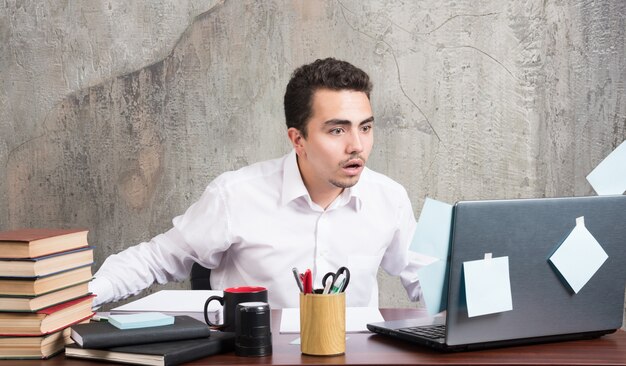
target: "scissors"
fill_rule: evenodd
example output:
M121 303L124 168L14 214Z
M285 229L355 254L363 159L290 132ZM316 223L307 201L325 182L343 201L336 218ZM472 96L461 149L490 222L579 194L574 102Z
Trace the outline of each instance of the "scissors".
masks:
M342 266L335 272L330 272L326 273L322 279L322 283L324 287L324 293L327 294L333 292L344 292L349 283L350 279L350 272L348 268ZM330 277L332 279L328 282ZM337 281L342 280L339 282Z

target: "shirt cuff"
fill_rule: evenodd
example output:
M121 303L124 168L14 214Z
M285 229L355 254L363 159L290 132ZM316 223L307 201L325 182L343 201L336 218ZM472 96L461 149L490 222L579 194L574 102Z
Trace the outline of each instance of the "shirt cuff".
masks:
M418 270L423 267L438 261L437 258L411 251L408 251L409 263L400 275L401 281L407 292L409 299L413 302L421 302L422 296L422 290L418 275Z
M112 301L114 297L114 288L112 284L109 280L104 277L95 277L89 284L89 291L96 296L93 301L93 307L96 308L105 303Z

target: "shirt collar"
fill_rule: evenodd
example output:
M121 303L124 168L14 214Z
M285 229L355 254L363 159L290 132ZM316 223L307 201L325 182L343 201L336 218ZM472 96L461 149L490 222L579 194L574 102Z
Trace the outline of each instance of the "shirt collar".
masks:
M302 179L297 162L297 156L294 148L286 157L283 163L283 181L281 203L285 205L298 198L303 197L308 201L311 206L312 202L310 196ZM348 205L353 208L357 212L361 210L363 193L362 182L363 178L368 174L366 167L361 175L359 182L351 188L345 189L335 202L338 204L332 204L331 207L340 207L344 205Z
M369 174L368 169L364 167L358 182L352 187L345 191L349 191L350 197L350 201L352 204L355 211L359 212L362 208L364 193L364 181Z
M285 157L283 164L283 179L281 203L284 205L300 197L309 195L301 177L296 158L295 148Z

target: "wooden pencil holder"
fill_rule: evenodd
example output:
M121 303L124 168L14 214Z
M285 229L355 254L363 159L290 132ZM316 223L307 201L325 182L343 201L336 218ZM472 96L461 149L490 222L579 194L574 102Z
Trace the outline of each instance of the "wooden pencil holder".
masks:
M335 294L304 294L300 293L300 320L301 352L308 355L325 356L345 354L345 341L346 337L345 326L345 292Z

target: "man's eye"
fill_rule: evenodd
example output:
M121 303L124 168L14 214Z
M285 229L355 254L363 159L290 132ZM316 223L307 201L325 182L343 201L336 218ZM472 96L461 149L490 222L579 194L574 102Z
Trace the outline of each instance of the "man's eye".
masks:
M364 126L362 128L363 133L364 132L369 132L372 128L374 126L368 125Z
M335 135L339 135L344 131L340 128L335 128L331 130L330 129L330 134Z

